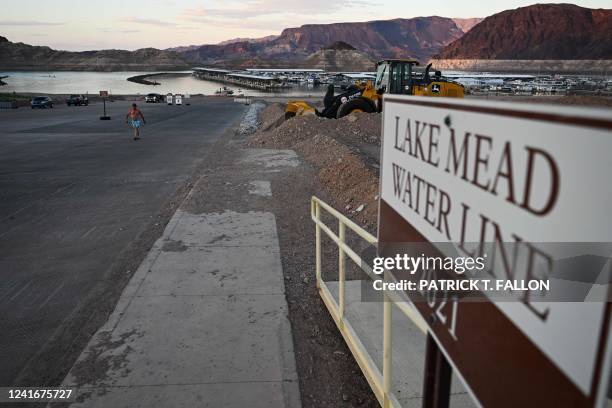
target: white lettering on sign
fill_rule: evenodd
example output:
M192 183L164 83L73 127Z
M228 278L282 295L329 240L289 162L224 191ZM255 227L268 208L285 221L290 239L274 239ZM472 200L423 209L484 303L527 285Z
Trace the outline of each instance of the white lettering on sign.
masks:
M612 149L612 131L601 122L609 119L609 111L535 105L483 102L437 98L435 102L425 98L393 95L384 99L381 198L431 242L453 242L458 254L474 257L483 255L483 243L495 243L498 255L489 273L499 279L547 279L553 263L560 255L548 252L537 244L555 242L612 242L612 218L609 214L612 197L612 161L609 156ZM520 302L495 302L496 306L526 334L586 394L590 388L597 354L604 309L602 302L572 303L533 301L528 290L515 295ZM503 243L517 243L521 254L515 257L505 253Z

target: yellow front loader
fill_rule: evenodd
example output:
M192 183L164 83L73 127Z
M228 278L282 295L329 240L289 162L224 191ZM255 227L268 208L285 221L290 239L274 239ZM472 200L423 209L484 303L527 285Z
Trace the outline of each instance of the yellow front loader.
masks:
M386 93L425 96L464 97L464 87L460 84L442 77L441 72L437 71L430 76L431 63L422 74L415 72L413 67L419 65L418 61L410 59L387 59L378 62L376 66L376 80L374 84L370 81L360 82L350 86L342 93L335 95L333 85L329 85L327 92L324 98L324 108L321 112L303 100L290 101L287 105L285 111L285 118L307 114L313 114L329 118L339 118L354 112L382 112L382 95Z

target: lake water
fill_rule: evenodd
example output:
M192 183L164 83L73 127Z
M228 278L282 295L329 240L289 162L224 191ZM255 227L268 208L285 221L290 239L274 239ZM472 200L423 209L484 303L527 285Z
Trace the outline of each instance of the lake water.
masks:
M146 74L151 72L83 72L52 71L48 72L0 72L0 77L9 75L3 80L8 85L0 87L0 92L5 92L53 94L63 94L84 93L97 94L102 89L116 95L158 93L162 94L173 93L182 93L210 95L225 84L215 82L196 79L189 75L181 76L157 76L153 79L162 84L157 86L139 84L127 81L129 77ZM325 86L313 87L295 85L293 88L283 89L279 94L293 96L319 95L325 92ZM271 95L271 93L257 90L243 89L247 95L258 96ZM240 87L233 85L227 85L232 89L236 90Z

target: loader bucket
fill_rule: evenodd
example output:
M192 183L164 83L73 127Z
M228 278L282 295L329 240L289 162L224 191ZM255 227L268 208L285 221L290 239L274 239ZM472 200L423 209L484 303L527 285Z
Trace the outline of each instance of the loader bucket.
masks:
M292 117L297 116L308 114L316 114L316 109L304 101L288 101L285 111L285 119L288 119Z

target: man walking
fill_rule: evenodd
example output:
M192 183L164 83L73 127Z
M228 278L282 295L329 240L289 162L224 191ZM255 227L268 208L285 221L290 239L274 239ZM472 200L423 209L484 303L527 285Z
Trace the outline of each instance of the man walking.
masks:
M140 140L140 135L139 130L142 124L146 123L143 113L137 107L136 103L133 103L126 116L126 122L132 126L134 133L134 140Z

